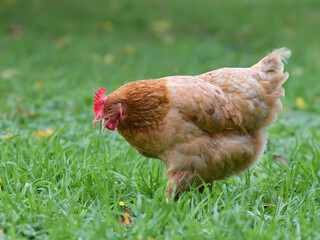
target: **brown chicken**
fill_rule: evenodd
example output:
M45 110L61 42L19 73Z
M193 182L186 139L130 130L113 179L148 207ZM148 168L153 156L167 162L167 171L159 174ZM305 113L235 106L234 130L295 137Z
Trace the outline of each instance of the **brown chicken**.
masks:
M282 48L274 51L256 64L249 68L223 68L196 76L174 76L151 80L144 80L128 83L106 96L104 87L99 89L94 100L94 106L95 118L93 126L102 121L101 133L106 128L110 130L117 130L141 155L151 158L160 159L164 162L167 168L166 174L169 179L167 193L170 197L173 193L173 189L180 189L175 193L178 197L179 192L189 190L189 186L200 186L203 181L209 183L243 171L247 169L260 158L265 148L267 136L263 129L276 120L282 108L280 97L284 95L282 85L288 78L289 74L283 71L284 63L291 53L288 49Z

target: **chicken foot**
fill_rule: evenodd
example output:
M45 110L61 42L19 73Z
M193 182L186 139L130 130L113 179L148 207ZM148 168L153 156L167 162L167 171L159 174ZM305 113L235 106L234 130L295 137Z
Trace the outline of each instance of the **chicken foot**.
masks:
M205 187L202 180L197 173L196 173L189 171L181 171L172 175L169 179L167 186L169 186L166 191L166 195L170 197L174 196L174 198L176 201L179 197L181 193L192 190L195 187L201 186L197 190L201 193L204 191Z

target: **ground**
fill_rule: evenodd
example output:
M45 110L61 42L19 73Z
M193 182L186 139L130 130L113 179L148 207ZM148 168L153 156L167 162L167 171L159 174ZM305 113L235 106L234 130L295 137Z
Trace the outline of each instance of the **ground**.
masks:
M320 17L318 0L262 1L247 0L241 1L170 1L164 0L138 1L89 1L1 0L0 5L0 176L0 239L237 239L320 239L320 57ZM293 52L286 69L291 75L285 86L284 111L277 121L270 126L267 148L261 160L247 172L223 181L216 182L211 193L208 189L202 194L195 190L182 196L177 202L165 200L164 194L167 180L164 176L165 166L158 160L147 159L139 155L115 132L106 131L102 136L97 129L93 129L93 93L100 87L106 87L108 94L124 83L140 79L148 79L171 75L198 74L221 67L243 67L252 65L272 50L283 46L290 48ZM124 210L119 202L123 202L131 213L132 226L121 226L119 219Z

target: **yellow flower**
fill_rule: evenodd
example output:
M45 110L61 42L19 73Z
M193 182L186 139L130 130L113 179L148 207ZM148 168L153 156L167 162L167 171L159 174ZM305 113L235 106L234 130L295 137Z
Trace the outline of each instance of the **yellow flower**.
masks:
M37 130L35 135L38 137L42 138L45 137L45 132L41 130Z
M306 108L306 103L302 97L297 97L296 100L296 104L297 108L301 110Z
M122 201L120 201L119 204L120 206L124 206L126 204Z
M1 192L2 179L0 177L0 190Z
M38 130L36 131L35 136L41 138L46 138L52 136L54 132L54 130L50 129L45 130L47 131Z
M48 137L49 137L53 135L54 131L53 129L47 129L45 133L47 138Z

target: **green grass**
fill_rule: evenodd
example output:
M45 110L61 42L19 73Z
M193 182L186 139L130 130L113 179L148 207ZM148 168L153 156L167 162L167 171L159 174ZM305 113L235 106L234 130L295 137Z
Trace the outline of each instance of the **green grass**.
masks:
M262 1L247 0L241 1L168 1L164 0L150 1L89 1L1 0L0 5L0 175L2 182L0 196L0 239L237 239L320 239L320 57L320 17L318 0ZM284 112L270 128L267 149L261 160L246 173L214 184L213 191L200 194L196 191L184 195L176 202L167 203L164 194L167 179L164 177L165 167L161 161L142 158L115 132L100 133L92 128L93 114L93 93L100 87L106 87L108 94L126 82L178 74L198 74L224 66L251 66L273 49L283 46L290 48L294 52L286 68L291 75L285 86ZM132 212L132 227L121 227L118 216L123 212L118 201L125 201ZM38 130L54 129L53 135L41 138ZM287 166L272 159L275 154L287 158ZM306 104L299 109L296 104L297 97L303 98ZM14 24L22 26L22 33L16 28ZM13 135L8 140L6 134Z

